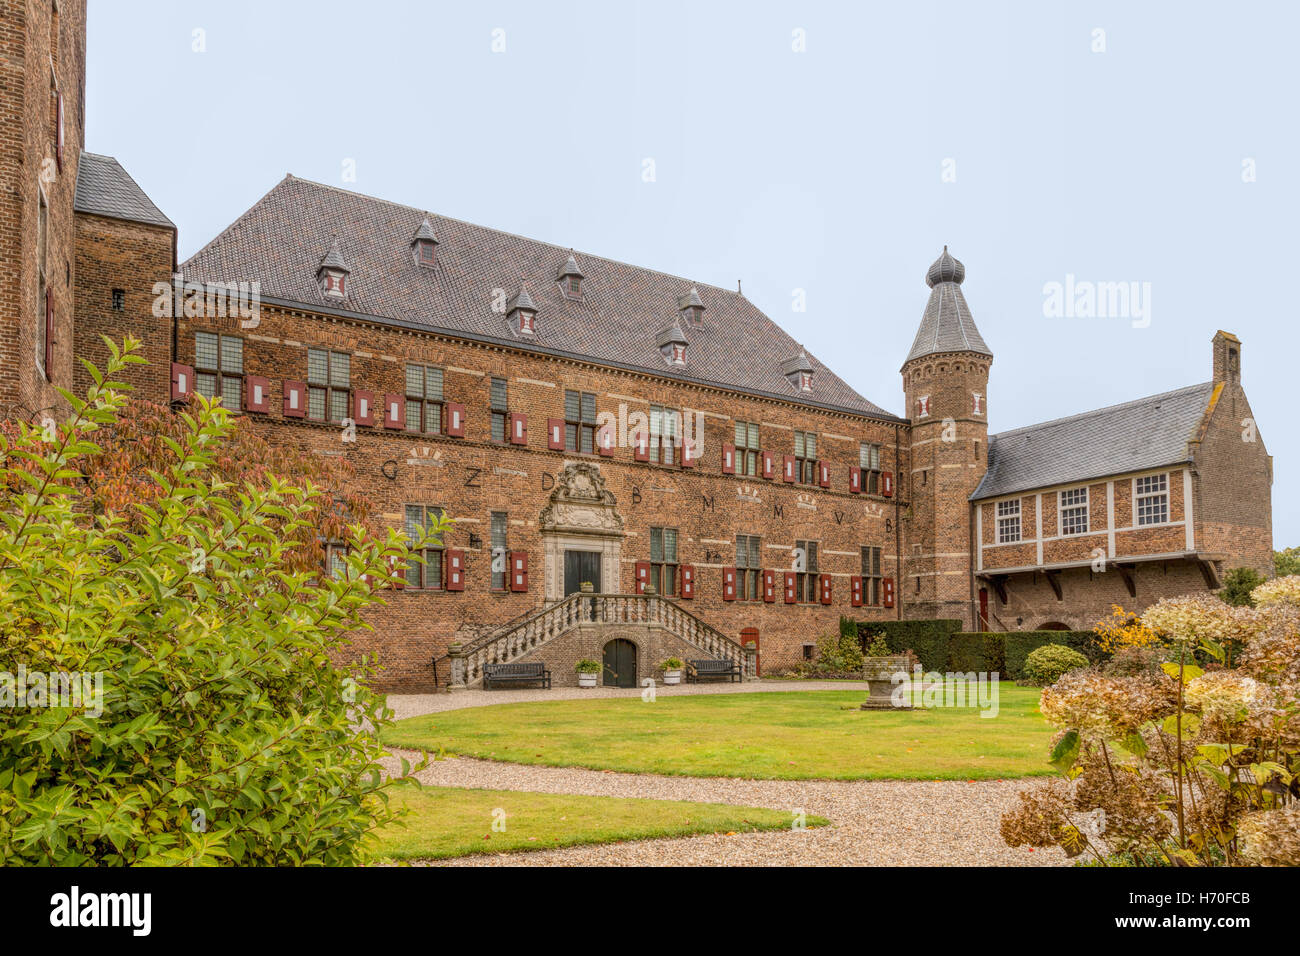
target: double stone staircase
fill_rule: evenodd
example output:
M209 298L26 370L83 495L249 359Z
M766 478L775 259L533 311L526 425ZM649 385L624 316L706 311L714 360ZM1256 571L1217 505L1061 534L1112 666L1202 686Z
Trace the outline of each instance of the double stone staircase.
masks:
M656 595L574 593L563 599L529 613L499 629L462 644L452 644L446 655L451 668L447 689L454 691L481 686L485 665L509 663L541 649L577 629L586 626L625 630L629 627L659 627L699 651L702 657L728 660L740 665L745 680L756 680L756 651L735 641L683 608L675 601Z

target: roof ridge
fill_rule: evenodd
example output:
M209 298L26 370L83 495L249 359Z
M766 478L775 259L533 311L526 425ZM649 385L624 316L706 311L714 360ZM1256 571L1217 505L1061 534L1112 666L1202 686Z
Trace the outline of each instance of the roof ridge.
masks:
M568 254L575 254L576 247L563 245L514 232L438 213L432 213L403 203L288 174L277 186L290 180L410 211L418 212L426 216L432 215L450 222L546 246ZM646 266L593 253L583 252L584 257L656 274L696 286L702 285L710 289L748 301L741 293L735 290Z
M1055 426L1080 420L1091 416L1114 411L1189 392L1214 385L1211 380L1162 392L1064 417L1031 424L991 435L991 439L1013 436L1029 431Z

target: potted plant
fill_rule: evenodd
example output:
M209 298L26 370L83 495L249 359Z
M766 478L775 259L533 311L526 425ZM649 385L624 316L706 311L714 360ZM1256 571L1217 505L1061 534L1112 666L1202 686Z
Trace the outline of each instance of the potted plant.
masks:
M580 583L580 592L586 594L594 593L594 582L584 581Z
M597 678L602 666L600 662L592 659L585 658L577 661L575 665L575 670L577 674L579 687L592 688L596 686Z
M907 655L896 655L889 650L884 634L876 634L865 652L863 663L863 676L869 687L869 698L861 704L861 709L911 709L911 695L910 688L897 704L893 698L895 684L892 677L900 672L908 675L909 659Z
M685 666L685 662L679 658L674 656L667 658L659 663L658 667L663 674L663 680L665 685L675 685L680 683Z

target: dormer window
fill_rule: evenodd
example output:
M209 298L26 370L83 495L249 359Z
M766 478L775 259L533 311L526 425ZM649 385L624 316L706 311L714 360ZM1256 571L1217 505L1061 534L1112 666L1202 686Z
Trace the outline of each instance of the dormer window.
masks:
M678 320L675 316L673 321L659 333L656 339L656 343L668 364L675 366L683 366L687 364L687 354L689 343Z
M583 275L571 250L566 262L561 266L557 274L557 280L564 295L569 298L580 299L583 294L582 287Z
M526 283L521 283L520 291L508 302L507 317L515 334L522 336L534 336L536 332L536 317L537 309L526 288Z
M343 299L347 294L347 281L350 271L341 253L337 239L335 239L318 268L317 278L323 295L330 298Z
M323 294L331 297L342 298L346 297L346 274L336 270L326 270L323 277L322 290Z
M787 379L796 390L804 393L811 392L814 372L813 366L801 346L800 353L783 363L782 370Z
M678 304L679 314L683 322L689 327L701 327L703 321L702 317L705 307L696 289L692 288L688 294L678 297Z
M414 250L416 261L419 266L427 268L434 267L436 260L436 248L438 243L429 219L426 217L414 235L411 244Z

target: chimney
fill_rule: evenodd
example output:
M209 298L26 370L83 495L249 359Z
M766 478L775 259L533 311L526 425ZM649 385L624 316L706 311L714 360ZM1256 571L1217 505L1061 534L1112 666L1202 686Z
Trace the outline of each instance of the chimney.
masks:
M1212 340L1213 362L1213 382L1220 383L1240 384L1241 364L1241 342L1234 334L1219 330Z

